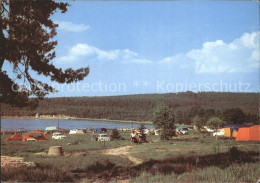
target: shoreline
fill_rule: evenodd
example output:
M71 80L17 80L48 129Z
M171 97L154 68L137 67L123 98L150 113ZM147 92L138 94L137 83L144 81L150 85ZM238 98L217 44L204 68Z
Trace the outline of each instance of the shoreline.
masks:
M1 119L32 119L36 119L40 120L44 119L51 120L79 120L88 121L92 121L103 122L101 121L109 122L126 123L142 124L146 124L150 125L154 124L150 121L132 121L120 120L104 119L86 118L82 118L66 116L58 116L50 117L52 116L44 117L40 117L36 118L35 116L1 116Z

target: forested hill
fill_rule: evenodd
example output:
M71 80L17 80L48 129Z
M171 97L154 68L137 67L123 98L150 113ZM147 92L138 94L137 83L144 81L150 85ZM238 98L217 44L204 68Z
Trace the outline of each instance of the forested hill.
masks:
M148 121L152 120L153 111L157 104L164 103L171 108L175 115L175 122L191 124L191 119L196 115L209 117L210 116L219 116L226 115L227 111L232 113L233 109L237 110L241 109L243 114L248 123L250 121L255 123L257 119L259 104L259 93L230 93L208 92L192 93L194 92L183 92L185 93L163 94L154 94L132 95L122 96L100 97L73 97L51 98L47 98L39 101L38 108L31 107L21 108L13 107L9 105L2 104L1 116L33 116L37 113L41 114L61 114L69 116L89 118L123 120Z

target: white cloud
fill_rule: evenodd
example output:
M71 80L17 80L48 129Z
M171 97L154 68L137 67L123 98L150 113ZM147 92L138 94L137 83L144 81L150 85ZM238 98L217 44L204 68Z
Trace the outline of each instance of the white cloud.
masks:
M251 55L251 59L253 60L257 60L255 61L259 60L260 56L259 53L259 49L257 49L253 51Z
M172 56L166 57L158 61L152 61L142 57L138 54L128 49L122 49L110 50L106 51L84 43L78 44L73 47L69 50L68 55L61 57L57 59L57 63L61 64L62 63L67 64L65 63L79 62L83 57L89 60L100 61L114 61L122 63L151 64L173 64L175 69L188 69L191 71L195 71L195 73L230 73L247 72L254 71L259 69L259 32L254 32L250 34L248 33L243 34L240 38L236 39L229 43L225 43L223 40L219 40L212 42L205 42L201 49L194 49L186 53L182 53L176 54Z
M177 54L171 57L166 57L162 59L157 62L159 64L169 64L174 65L174 68L187 69L189 68L190 69L194 68L194 64L192 63L190 58L185 54L181 53L180 53L178 54Z
M79 56L81 55L88 56L96 54L98 51L98 49L94 47L90 46L86 44L77 44L77 45L71 48L69 52L69 55Z
M118 50L105 51L98 49L97 52L97 58L100 60L114 60L118 59L121 53L121 52L122 51Z
M243 44L243 46L250 48L256 48L258 47L259 49L259 32L254 32L250 34L248 33L246 33L239 39L238 40L239 43L240 39Z
M181 53L180 54L176 54L176 55L170 57L166 57L158 61L158 63L163 64L180 64L185 61L187 60L185 59L184 61L185 55Z
M152 63L151 61L140 57L138 54L128 49L120 50L120 49L105 51L90 45L83 43L81 43L76 45L70 49L68 55L64 56L61 57L56 59L56 63L61 64L71 63L76 61L80 61L80 57L89 58L87 59L102 61L119 61L123 63L143 63L141 64L148 63Z
M59 25L58 28L58 29L72 32L80 32L90 29L90 26L89 25L81 24L75 24L71 22L65 21L55 21L55 23Z
M195 73L220 73L227 72L225 73L244 72L251 71L259 69L259 32L254 32L250 34L248 33L243 34L240 38L236 39L230 43L226 43L222 40L218 40L214 42L208 42L204 43L202 49L196 49L192 50L186 54L191 60L191 61L195 62Z
M124 56L123 58L125 59L129 59L133 58L138 57L138 54L128 49L124 49L126 50L123 50Z

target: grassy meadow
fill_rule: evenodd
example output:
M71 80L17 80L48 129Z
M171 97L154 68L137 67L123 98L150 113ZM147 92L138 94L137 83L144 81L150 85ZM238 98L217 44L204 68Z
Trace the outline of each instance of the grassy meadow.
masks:
M4 141L7 135L1 136L1 155L25 157L25 161L31 161L36 163L36 167L24 169L18 168L1 168L1 177L2 181L7 182L19 181L20 182L92 182L97 180L101 180L107 182L117 182L120 180L126 180L130 182L256 182L260 176L259 159L259 142L237 142L232 139L226 139L222 138L216 139L207 133L203 134L196 132L190 131L190 134L176 137L170 140L160 140L160 137L151 135L147 137L148 143L144 143L140 145L135 145L127 152L133 157L144 161L140 164L136 164L130 160L127 156L122 156L107 155L106 150L130 145L129 138L129 132L120 132L122 139L104 143L105 145L95 141L91 141L91 134L73 135L67 135L67 138L63 140L51 140L44 142L34 142ZM65 156L55 157L46 156L49 147L56 145L62 146Z

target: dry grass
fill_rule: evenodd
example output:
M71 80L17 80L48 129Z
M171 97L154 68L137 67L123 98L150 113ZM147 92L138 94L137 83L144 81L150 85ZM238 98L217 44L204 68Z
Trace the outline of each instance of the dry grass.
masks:
M159 136L148 136L149 143L134 146L129 150L128 155L137 159L143 160L143 163L136 165L125 156L107 155L105 153L108 149L123 146L129 145L129 134L120 132L120 135L126 139L111 142L107 142L105 148L97 142L90 142L91 134L77 135L68 135L68 138L64 140L52 140L45 142L25 142L5 141L3 135L1 139L1 155L16 156L24 157L26 161L36 162L36 168L21 169L15 168L2 168L2 181L36 182L67 182L87 180L91 182L96 180L115 181L121 179L130 179L131 182L216 182L234 182L238 181L247 182L251 182L256 179L260 173L258 165L259 161L259 142L236 142L230 139L216 139L206 134L193 134L166 141L159 141ZM47 152L50 145L58 145L62 146L66 156L56 157L52 157L37 155L38 152ZM67 146L68 143L75 144Z

